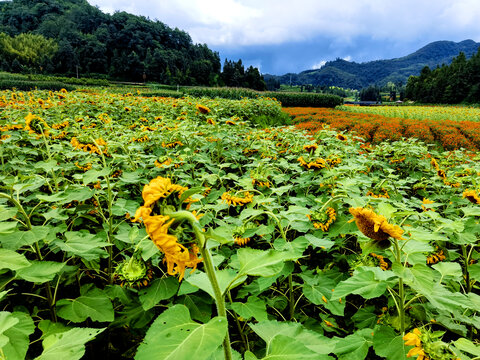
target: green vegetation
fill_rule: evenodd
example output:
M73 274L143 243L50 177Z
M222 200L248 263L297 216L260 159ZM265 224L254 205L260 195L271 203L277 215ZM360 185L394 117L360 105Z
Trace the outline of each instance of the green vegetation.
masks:
M39 359L125 359L268 360L275 359L316 360L369 359L403 360L420 353L432 360L478 359L480 285L480 195L478 190L479 156L461 151L442 152L413 138L366 145L360 137L322 125L325 109L314 109L320 126L308 133L291 126L259 127L282 112L279 102L265 98L236 100L197 98L178 99L136 96L95 89L91 92L5 91L0 94L0 325L0 356L9 360ZM376 129L381 136L393 133L392 122L386 121Z
M281 76L265 75L266 83L277 81L281 84L290 84L299 85L306 84L330 86L338 86L343 88L360 89L373 85L384 87L388 82L405 84L410 75L418 75L425 66L433 67L444 64L448 64L462 51L469 57L476 53L480 44L468 39L458 43L450 41L439 41L431 43L411 54L403 57L386 60L379 60L359 63L338 59L328 62L319 69L307 70L297 74L286 74Z
M423 68L420 75L409 78L406 88L406 97L412 100L424 103L441 103L445 104L468 103L480 103L480 48L475 55L468 60L463 52L456 57L449 66L445 65L436 68L432 70L427 66Z
M67 77L83 77L106 78L139 82L149 81L169 84L215 86L238 86L264 90L265 84L258 70L250 66L245 70L241 60L233 61L226 60L222 73L219 53L210 50L205 44L194 44L187 33L176 28L172 29L161 22L122 12L117 12L112 15L105 14L85 0L15 0L0 2L0 71L51 74L60 74Z

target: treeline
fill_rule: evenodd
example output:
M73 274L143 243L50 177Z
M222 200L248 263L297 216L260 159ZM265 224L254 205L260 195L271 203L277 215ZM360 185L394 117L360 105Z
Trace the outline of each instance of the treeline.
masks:
M211 50L204 44L194 44L189 34L177 28L173 29L159 21L153 21L142 16L137 16L123 12L117 12L112 15L106 14L91 5L85 0L15 0L0 2L0 70L15 72L28 72L50 74L59 74L66 76L99 77L138 82L143 81L154 81L167 84L221 86L251 86L262 91L266 86L257 68L248 68L246 72L241 62L228 62L227 74L222 73L219 53ZM232 64L239 73L232 78L229 71Z
M447 104L466 103L480 103L480 49L468 61L463 51L454 59L450 65L443 65L432 70L427 65L423 68L419 76L411 76L408 81L406 87L406 97L411 100L426 103L443 103Z

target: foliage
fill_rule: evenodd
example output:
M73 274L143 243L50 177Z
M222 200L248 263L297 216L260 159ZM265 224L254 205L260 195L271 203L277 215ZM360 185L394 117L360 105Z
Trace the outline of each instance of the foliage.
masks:
M442 152L414 139L385 142L366 148L360 139L329 127L310 134L288 125L261 129L250 122L257 116L273 117L281 110L278 101L264 98L242 100L145 97L101 91L34 91L30 92L2 92L0 123L0 302L0 347L4 358L75 359L84 358L247 359L399 359L423 351L430 359L471 359L478 356L479 262L478 156L460 151ZM371 218L354 219L352 209L364 208ZM391 238L383 239L381 248L374 240L390 231Z
M399 58L384 60L377 60L360 63L352 62L337 58L333 61L329 61L319 69L308 70L295 74L286 74L281 76L265 75L266 82L276 80L283 84L291 84L295 85L310 84L314 86L322 85L327 86L336 86L358 90L373 85L384 86L389 82L405 84L411 75L418 75L426 65L432 68L444 64L449 64L462 51L469 57L477 52L479 44L470 39L456 43L451 41L437 41L429 44L411 54Z
M425 103L432 103L455 104L464 102L467 103L476 103L480 102L480 77L479 73L480 67L480 49L471 58L467 60L466 55L462 52L454 59L450 65L443 65L432 70L427 66L423 68L419 76L413 76L409 78L406 88L406 97L412 100Z

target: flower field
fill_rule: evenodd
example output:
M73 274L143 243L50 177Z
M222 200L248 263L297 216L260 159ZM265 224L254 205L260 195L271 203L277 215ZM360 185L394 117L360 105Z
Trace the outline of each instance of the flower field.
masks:
M0 304L0 357L6 359L193 359L197 360L314 359L474 359L479 357L480 268L478 246L480 231L479 158L473 153L454 149L478 149L474 126L467 130L467 122L412 122L397 118L387 122L377 115L304 108L283 109L275 99L215 100L189 97L178 99L120 94L98 91L19 92L6 91L0 94ZM283 110L296 115L297 126L263 127L254 119L278 117ZM422 142L441 142L447 153ZM368 142L359 141L348 129L366 137Z
M440 145L446 150L466 149L472 151L480 150L480 122L473 120L478 118L479 109L453 108L445 111L447 117L449 113L456 113L454 120L442 120L441 111L428 110L427 107L412 106L413 110L407 110L411 107L394 107L390 106L376 107L343 106L336 109L316 108L285 108L284 111L294 117L298 128L314 132L321 128L323 124L327 124L332 128L341 131L352 131L366 142L376 144L386 140L399 140L403 137L408 138L415 138L425 142ZM474 110L477 115L471 117L467 115ZM461 118L462 109L468 110ZM444 106L438 109L449 109ZM407 119L401 116L412 116ZM432 114L436 116L426 117ZM395 115L399 117L390 116Z

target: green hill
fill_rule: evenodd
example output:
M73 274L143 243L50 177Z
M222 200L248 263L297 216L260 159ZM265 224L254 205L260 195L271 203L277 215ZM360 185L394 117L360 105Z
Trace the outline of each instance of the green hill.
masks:
M280 76L266 74L264 77L266 81L273 78L283 84L301 85L305 84L335 86L346 88L359 89L375 84L382 86L390 81L396 83L401 82L405 84L410 75L419 75L423 67L428 66L434 69L437 65L448 64L461 52L464 52L467 58L476 53L480 44L470 40L466 40L461 42L443 41L432 42L413 53L403 57L386 60L379 60L362 63L351 62L341 59L329 62L319 69L304 71L298 74L287 74Z

